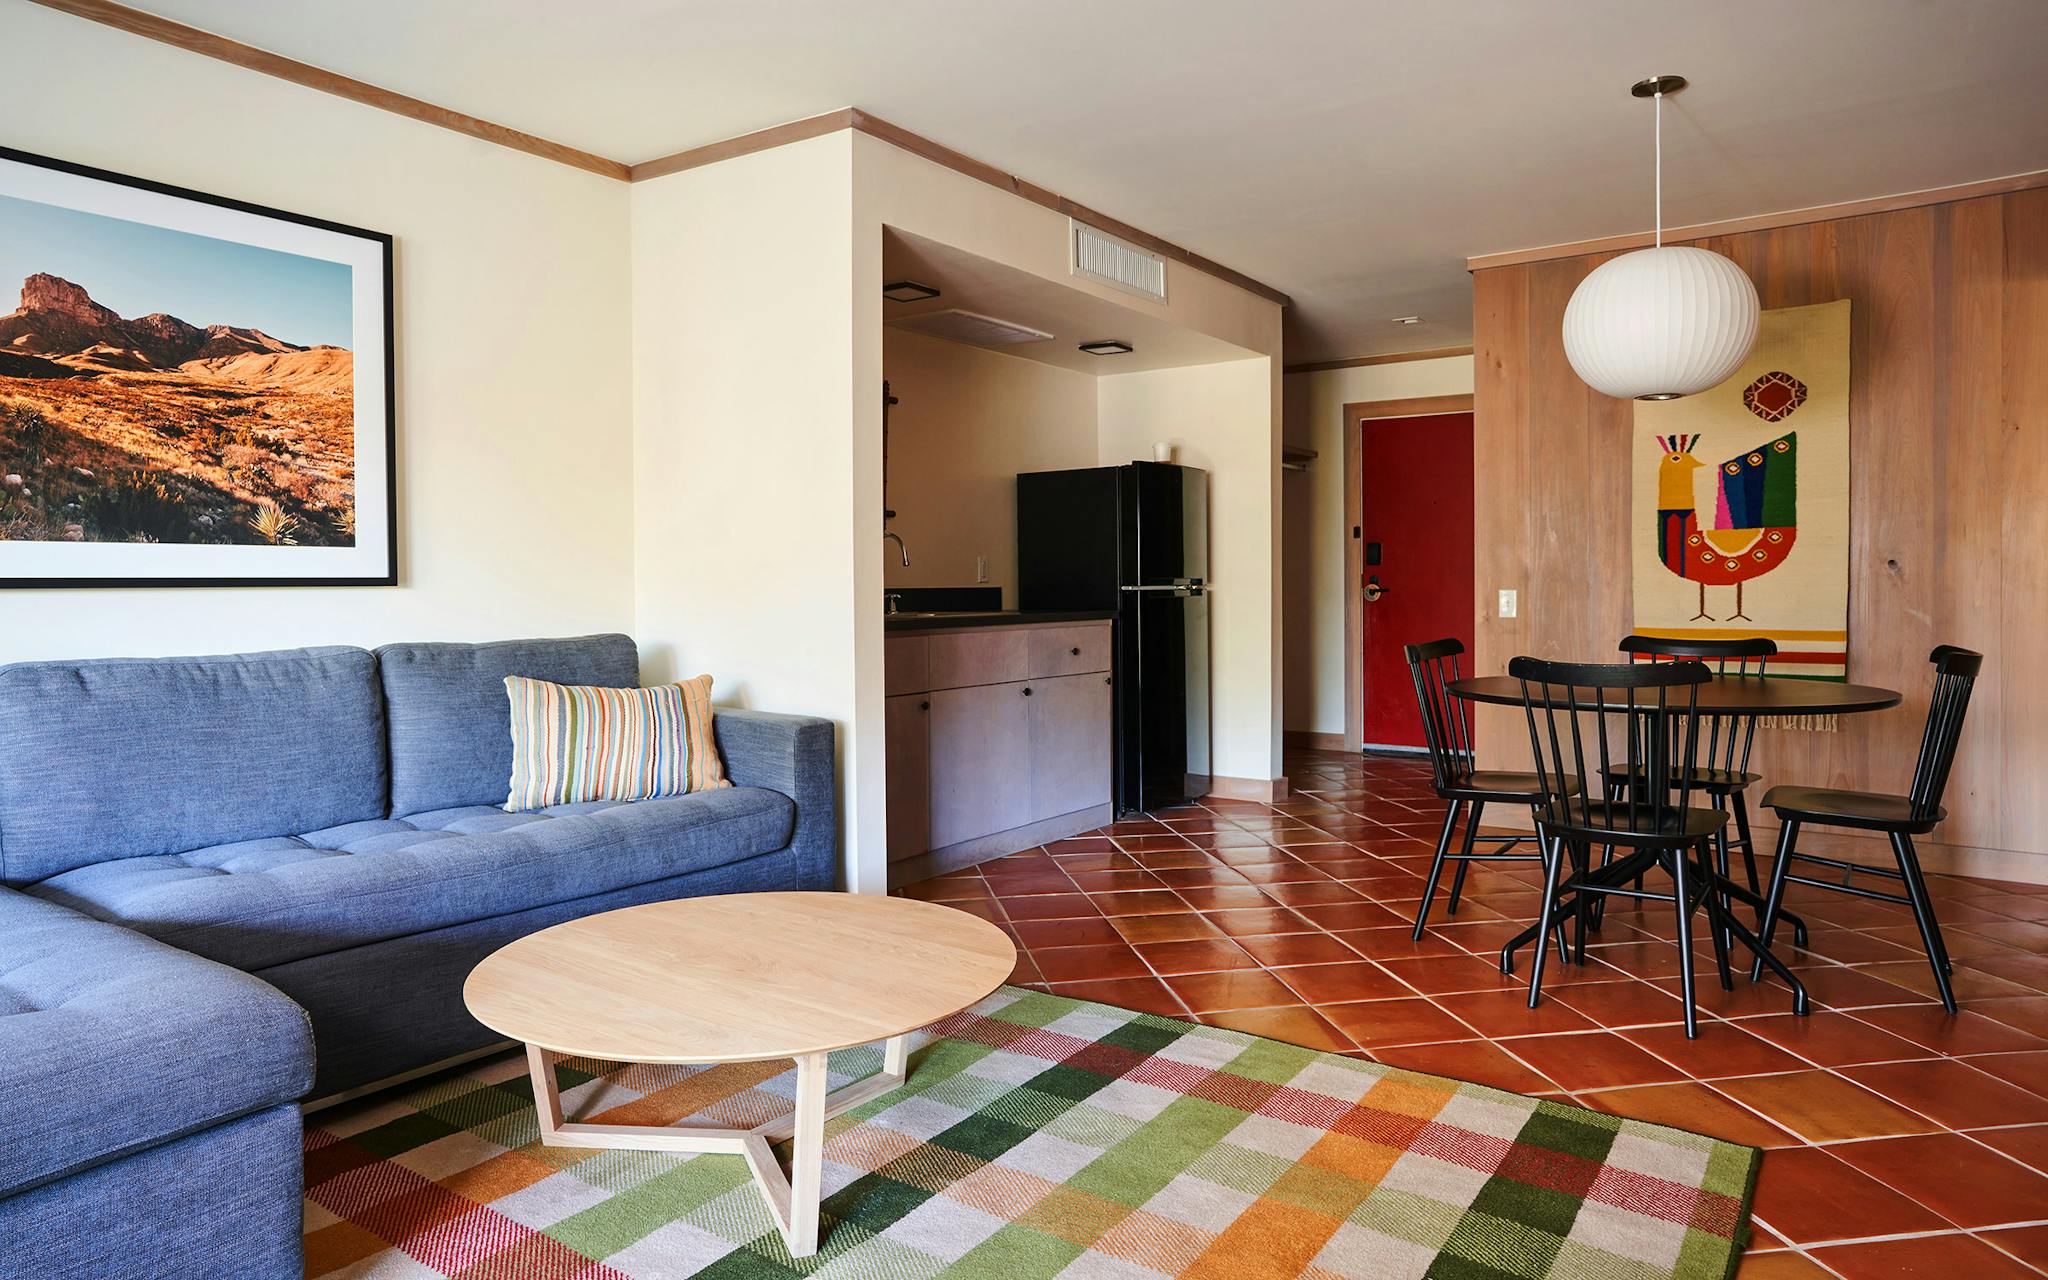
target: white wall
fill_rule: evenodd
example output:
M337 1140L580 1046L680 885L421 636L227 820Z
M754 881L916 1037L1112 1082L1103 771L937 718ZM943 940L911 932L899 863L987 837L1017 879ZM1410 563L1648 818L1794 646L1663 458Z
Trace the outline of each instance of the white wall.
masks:
M838 723L842 834L852 851L865 824L880 829L880 792L869 798L855 785L865 768L879 773L880 745L861 740L855 604L865 591L879 602L880 578L874 544L856 531L865 518L879 532L878 489L867 489L856 513L849 134L841 132L636 184L632 190L634 494L636 626L648 680L710 672L718 703L826 716ZM849 861L847 887L882 887ZM864 389L878 404L880 378ZM880 714L878 650L875 716Z
M1286 472L1283 487L1285 546L1286 689L1284 722L1287 730L1342 735L1345 727L1345 544L1344 405L1357 402L1472 393L1473 358L1467 355L1288 375L1284 379L1284 426L1286 443L1317 449L1319 456L1306 472Z
M1256 359L1099 378L1098 409L1101 465L1151 458L1155 441L1175 443L1178 462L1210 473L1210 628L1213 772L1220 777L1261 781L1279 776L1278 676L1274 662L1279 594L1273 563L1276 548L1270 533L1275 524L1271 459L1276 439L1271 420L1271 360Z
M399 639L478 639L632 629L627 186L31 5L0 5L0 75L11 101L4 141L21 149L395 235L400 545L399 588L10 592L0 595L0 659L218 652L319 643L374 644ZM12 310L18 281L0 282L0 311Z
M884 552L883 569L888 587L974 585L977 556L988 558L988 584L1004 590L1004 607L1016 608L1016 476L1022 472L1097 466L1097 378L1072 370L894 328L884 330L884 373L899 401L889 415L888 499L897 516L890 526L904 538L913 563L903 568L892 547Z

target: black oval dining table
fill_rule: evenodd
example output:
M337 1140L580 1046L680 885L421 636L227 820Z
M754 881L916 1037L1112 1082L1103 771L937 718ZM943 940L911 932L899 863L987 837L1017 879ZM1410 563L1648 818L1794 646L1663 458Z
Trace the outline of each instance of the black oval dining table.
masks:
M1766 716L1847 714L1881 710L1899 705L1903 696L1896 690L1839 682L1717 674L1697 688L1697 712L1703 716ZM1467 677L1447 684L1447 693L1470 702L1519 707L1524 705L1523 680L1505 675ZM1798 977L1747 929L1731 924L1731 931L1792 988L1795 1013L1808 1012L1807 992ZM1586 873L1588 884L1617 886L1641 872L1643 859L1641 854ZM1600 709L1613 712L1655 712L1655 705L1628 701L1629 690L1605 690ZM1758 896L1707 867L1709 878L1726 897L1744 901L1761 912L1763 904ZM1502 947L1502 969L1508 973L1513 953L1537 935L1533 925ZM1682 690L1674 690L1667 710L1681 712L1687 708ZM1804 942L1805 924L1787 912L1782 917L1795 928L1795 940ZM1577 876L1560 887L1561 898L1576 888Z
M1717 675L1698 688L1698 710L1703 716L1845 714L1887 709L1901 704L1900 692L1879 687L1816 680L1749 676ZM1522 681L1509 675L1472 676L1449 683L1446 690L1452 695L1472 702L1519 706L1523 704ZM1618 697L1605 708L1622 712L1629 709L1620 689L1612 691ZM1682 709L1685 701L1683 688L1672 692L1671 709ZM1648 710L1639 699L1637 709Z

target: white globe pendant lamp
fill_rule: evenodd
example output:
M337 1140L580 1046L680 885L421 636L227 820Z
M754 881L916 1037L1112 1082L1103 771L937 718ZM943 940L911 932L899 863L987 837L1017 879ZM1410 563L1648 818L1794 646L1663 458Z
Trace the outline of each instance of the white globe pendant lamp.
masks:
M1619 399L1670 400L1707 390L1730 377L1750 352L1758 331L1759 303L1754 285L1740 267L1726 257L1704 249L1661 245L1661 107L1663 98L1686 87L1682 76L1658 76L1633 85L1632 95L1656 100L1655 247L1630 252L1600 265L1581 282L1566 307L1562 335L1567 358L1578 376L1596 390Z

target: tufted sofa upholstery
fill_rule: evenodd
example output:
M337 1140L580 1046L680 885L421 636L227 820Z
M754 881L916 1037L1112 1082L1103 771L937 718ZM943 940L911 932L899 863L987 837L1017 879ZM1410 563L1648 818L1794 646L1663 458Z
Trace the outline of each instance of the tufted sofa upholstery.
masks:
M460 984L481 956L528 931L612 907L708 893L830 888L836 876L832 724L813 718L720 710L714 728L733 788L631 804L595 802L515 815L502 811L512 753L502 681L507 673L614 687L638 683L637 649L627 636L491 644L324 648L200 658L34 663L0 667L0 1092L11 1120L0 1131L0 1275L282 1277L298 1274L298 1098L324 1098L494 1044L461 1005Z

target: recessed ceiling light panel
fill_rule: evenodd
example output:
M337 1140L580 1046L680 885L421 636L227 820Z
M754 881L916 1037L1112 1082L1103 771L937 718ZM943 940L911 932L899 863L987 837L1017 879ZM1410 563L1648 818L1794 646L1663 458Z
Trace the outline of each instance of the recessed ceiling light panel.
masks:
M896 302L915 302L937 297L941 295L941 289L913 281L903 280L884 285L883 297Z
M888 322L894 327L977 346L994 347L1024 344L1052 339L1054 334L1019 323L955 308L913 314Z
M1112 340L1098 340L1080 344L1079 351L1098 356L1129 354L1135 349L1125 341Z

